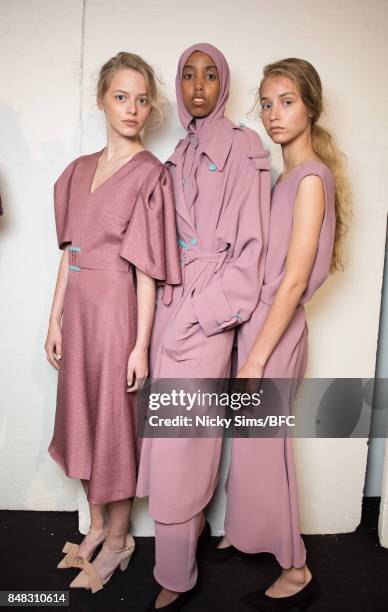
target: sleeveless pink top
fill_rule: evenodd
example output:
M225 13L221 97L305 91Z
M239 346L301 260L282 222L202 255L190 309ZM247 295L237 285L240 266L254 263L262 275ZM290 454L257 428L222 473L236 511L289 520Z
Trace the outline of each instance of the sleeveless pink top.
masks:
M306 175L318 175L322 180L325 196L325 210L316 258L309 278L307 287L302 296L301 303L307 302L324 282L329 273L334 244L336 220L335 215L335 180L329 168L321 162L315 161L308 161L296 167L288 176L273 187L271 199L271 210L267 252L263 285L260 300L268 305L272 304L274 297L285 274L285 265L291 237L294 207L300 182Z

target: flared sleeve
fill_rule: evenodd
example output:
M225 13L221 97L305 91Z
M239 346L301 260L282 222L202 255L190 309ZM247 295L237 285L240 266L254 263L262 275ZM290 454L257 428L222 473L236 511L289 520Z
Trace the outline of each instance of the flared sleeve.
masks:
M74 160L62 173L55 183L54 188L54 202L56 229L58 245L60 249L64 249L68 244L72 242L71 231L71 221L70 200L71 184L77 160Z
M172 181L168 169L162 165L158 165L151 170L144 181L139 193L125 234L120 249L120 256L148 275L159 281L166 286L178 285L182 282L177 240Z

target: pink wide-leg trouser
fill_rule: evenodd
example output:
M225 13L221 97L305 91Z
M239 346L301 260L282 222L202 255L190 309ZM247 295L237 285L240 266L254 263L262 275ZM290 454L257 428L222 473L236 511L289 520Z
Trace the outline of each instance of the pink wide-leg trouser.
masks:
M188 591L195 585L197 578L197 568L196 555L198 535L203 514L204 513L200 512L183 523L166 524L155 521L155 560L154 577L161 586L172 591L181 592Z

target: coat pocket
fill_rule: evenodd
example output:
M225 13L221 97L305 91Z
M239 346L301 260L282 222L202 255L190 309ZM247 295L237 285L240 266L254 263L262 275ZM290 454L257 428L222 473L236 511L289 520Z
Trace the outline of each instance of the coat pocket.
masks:
M163 342L163 347L167 355L172 359L178 362L187 362L187 365L194 368L200 363L205 341L205 336L197 319L191 303L191 297L189 294L166 331Z

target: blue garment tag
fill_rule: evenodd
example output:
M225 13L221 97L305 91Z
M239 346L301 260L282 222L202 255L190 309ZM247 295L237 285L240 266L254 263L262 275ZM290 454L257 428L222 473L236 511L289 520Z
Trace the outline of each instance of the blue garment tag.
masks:
M209 164L209 169L212 171L216 171L217 169L217 168L216 164L212 163Z

